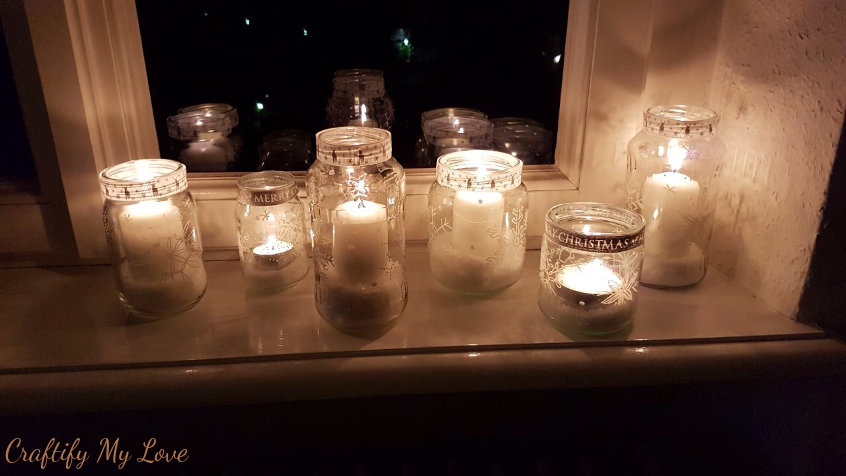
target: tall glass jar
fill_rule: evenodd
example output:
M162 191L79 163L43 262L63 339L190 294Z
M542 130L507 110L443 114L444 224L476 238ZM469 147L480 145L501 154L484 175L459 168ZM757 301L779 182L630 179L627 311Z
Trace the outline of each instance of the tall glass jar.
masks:
M418 165L422 167L434 167L438 158L442 155L460 150L481 149L493 149L493 126L484 113L478 110L463 108L442 108L423 112L421 116L421 126L422 136L417 140L416 152Z
M177 114L168 118L168 132L171 139L171 155L184 164L193 172L213 172L231 170L234 166L238 149L231 138L232 126L231 119L224 114L210 111L191 111Z
M394 121L394 108L392 100L385 91L384 79L382 71L374 69L349 69L336 71L334 74L332 95L328 101L326 113L327 123L329 127L351 126L374 127L390 130Z
M539 296L538 303L540 310L560 327L589 334L602 334L618 331L631 321L637 304L637 290L643 254L644 219L635 212L609 204L586 202L574 202L554 206L547 213L541 251Z
M392 157L391 134L386 130L364 127L341 127L324 130L317 134L317 159L308 172L306 181L314 236L315 298L318 311L331 324L345 331L360 331L381 327L396 319L404 310L407 300L403 207L405 195L405 174L399 163Z
M693 106L651 106L644 114L644 128L628 142L627 192L629 208L640 213L646 219L645 238L645 255L641 280L644 284L662 287L678 287L696 284L704 277L706 270L706 250L711 234L715 204L714 180L726 148L716 136L717 114L709 109Z
M249 286L262 291L275 292L296 284L307 274L309 261L305 244L303 207L297 198L298 190L294 176L287 172L265 171L244 175L238 179L238 199L235 212L242 273Z
M133 313L144 318L159 318L185 311L199 302L205 292L207 281L202 255L202 247L193 198L188 190L186 168L182 163L164 159L142 159L125 162L105 169L98 176L104 198L103 221L122 304Z
M525 252L528 203L527 189L521 181L522 162L509 154L483 150L466 150L443 155L437 160L436 181L431 187L428 198L429 208L429 260L433 275L443 285L455 291L468 294L481 294L499 291L513 284L522 273Z

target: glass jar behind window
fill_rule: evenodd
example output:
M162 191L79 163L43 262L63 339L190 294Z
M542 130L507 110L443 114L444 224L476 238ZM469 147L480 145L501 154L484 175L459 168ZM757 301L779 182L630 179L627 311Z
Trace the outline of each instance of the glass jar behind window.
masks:
M315 270L315 300L318 311L331 324L343 330L356 332L384 326L398 317L407 305L407 290L405 271L405 241L403 215L405 192L405 174L399 163L392 157L391 133L381 129L365 127L339 127L317 133L317 160L309 169L306 181L314 236L313 259Z
M238 150L230 137L232 130L231 120L224 114L207 111L191 111L177 114L168 118L168 130L171 140L171 154L193 172L217 172L230 170L234 167Z
M98 177L104 198L103 221L122 304L134 314L147 318L157 318L175 314L193 307L202 297L206 288L207 279L202 256L202 247L194 202L187 188L186 166L177 162L163 159L141 159L122 163L103 170Z
M390 130L394 121L394 108L392 100L385 91L384 79L382 71L373 69L349 69L336 71L334 74L332 95L328 102L326 111L327 125L331 127L351 126L372 127Z
M554 162L552 155L554 148L552 132L546 129L538 122L530 119L514 118L500 118L492 120L494 127L494 149L498 151L508 153L522 160L525 165L550 163Z
M676 287L696 284L704 277L706 270L706 249L710 238L715 206L715 189L713 185L725 148L716 135L718 115L710 109L683 105L650 107L644 114L644 128L628 143L627 191L629 208L640 213L646 221L645 234L645 252L641 281L645 284L663 287Z
M438 157L445 154L462 150L479 149L493 150L493 126L484 113L478 110L463 108L442 108L424 112L421 116L421 126L422 136L417 142L416 151L418 166L423 167L435 167Z

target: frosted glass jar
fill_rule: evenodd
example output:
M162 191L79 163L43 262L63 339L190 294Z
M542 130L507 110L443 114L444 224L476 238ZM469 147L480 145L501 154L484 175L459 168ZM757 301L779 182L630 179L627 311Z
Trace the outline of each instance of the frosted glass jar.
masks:
M331 127L348 126L374 127L390 130L394 121L394 104L385 89L383 72L375 69L348 69L335 71L333 81L333 91L326 108L327 125Z
M314 240L313 256L315 272L315 300L318 311L331 324L343 330L355 332L382 327L400 316L407 303L407 288L405 272L405 240L403 216L405 193L405 173L399 163L392 157L391 134L387 130L365 127L341 127L321 131L316 136L317 161L309 168L306 180Z
M418 165L422 167L435 167L438 156L457 151L476 149L493 149L493 124L487 119L487 115L478 110L463 108L442 108L423 112L421 116L421 126L422 136L417 140L416 151Z
M496 292L513 284L522 273L525 252L528 202L527 189L521 180L522 162L509 154L484 150L466 150L443 155L437 160L436 181L431 187L428 198L429 210L429 260L433 275L441 284L457 292L469 294L480 294Z
M238 179L238 198L235 212L242 273L248 285L262 291L275 292L294 285L307 274L309 260L305 244L303 207L297 198L298 190L294 176L287 172L265 171L244 175Z
M133 313L144 318L160 318L184 311L197 304L205 292L207 281L202 255L202 247L193 198L188 190L186 168L182 163L164 159L142 159L125 162L105 169L98 176L104 198L103 222L122 304Z
M714 180L726 148L716 135L718 116L714 111L705 108L682 105L669 106L653 106L644 113L644 128L628 142L627 192L629 208L640 213L646 221L645 236L645 254L641 280L644 284L662 287L678 287L696 284L705 276L707 262L705 253L711 236L715 205Z
M549 210L546 217L544 238L542 242L540 268L539 308L558 326L588 334L603 334L618 331L627 325L633 317L637 302L637 291L643 254L643 240L644 220L639 214L613 205L588 202L576 202L557 205Z

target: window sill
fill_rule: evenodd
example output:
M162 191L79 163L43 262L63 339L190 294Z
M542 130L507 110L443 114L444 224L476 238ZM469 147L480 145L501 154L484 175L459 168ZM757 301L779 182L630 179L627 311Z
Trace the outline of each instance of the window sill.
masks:
M846 345L807 325L800 324L770 310L749 293L712 268L697 288L669 291L641 287L640 306L629 334L602 338L570 337L554 329L536 307L538 251L529 251L522 279L508 290L487 299L460 297L440 287L431 279L424 245L408 246L409 306L393 328L373 339L349 336L332 328L320 318L314 306L310 278L283 293L267 296L246 292L236 261L208 262L209 288L199 306L175 318L131 326L117 300L110 266L10 269L0 270L5 305L0 312L4 324L0 329L0 391L0 413L249 403L385 395L670 383L846 374Z

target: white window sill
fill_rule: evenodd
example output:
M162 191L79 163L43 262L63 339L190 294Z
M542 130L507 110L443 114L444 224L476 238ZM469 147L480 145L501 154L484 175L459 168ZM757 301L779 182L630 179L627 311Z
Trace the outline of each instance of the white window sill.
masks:
M242 403L380 395L664 383L777 377L846 374L846 345L813 328L771 311L747 291L712 269L697 287L671 291L640 288L640 304L631 331L601 339L565 335L551 326L536 306L538 251L528 251L523 277L513 287L486 299L460 296L443 289L431 278L424 245L408 246L409 304L394 327L374 338L351 337L332 328L319 317L313 303L311 277L289 290L270 296L246 292L236 261L208 262L209 289L198 307L172 319L127 326L125 312L118 303L110 266L10 269L0 270L0 281L5 282L0 334L0 413Z

